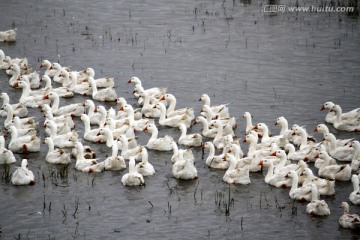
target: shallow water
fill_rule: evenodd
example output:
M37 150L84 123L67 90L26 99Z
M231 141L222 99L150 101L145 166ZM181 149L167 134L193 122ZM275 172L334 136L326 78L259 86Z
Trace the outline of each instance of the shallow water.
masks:
M280 130L272 125L278 116L285 116L291 124L305 125L309 132L319 123L324 121L325 113L319 111L321 105L329 99L341 105L345 111L358 107L360 84L360 54L359 21L357 17L334 13L283 13L271 14L261 12L261 5L268 1L183 1L179 2L159 1L76 1L0 1L0 29L18 28L17 42L13 44L0 44L0 48L10 57L27 57L34 70L38 70L42 59L48 59L78 70L93 66L98 76L115 76L117 93L135 104L131 94L133 88L126 83L130 76L139 76L145 87L164 86L178 98L177 108L188 106L200 109L199 96L208 92L214 104L229 103L230 113L238 118L237 134L243 138L245 126L242 115L246 110L252 114L255 122L265 122L275 134ZM107 172L96 174L85 174L74 170L75 162L65 169L45 163L46 145L42 145L41 153L17 156L18 162L10 167L11 173L20 163L20 158L29 158L29 167L35 174L37 182L35 186L15 187L2 179L0 183L0 239L20 238L39 239L97 239L103 237L107 239L129 238L154 239L187 239L191 237L197 239L267 239L275 234L279 239L320 238L342 239L359 237L358 233L340 228L337 222L342 213L340 203L347 200L352 188L351 182L336 182L336 196L324 197L330 207L332 215L322 218L309 217L305 212L306 204L290 201L287 190L273 188L264 183L263 173L252 174L250 186L230 186L230 215L225 214L229 196L229 186L222 181L223 172L206 168L199 149L194 150L199 179L192 181L178 181L172 177L170 158L172 154L150 151L150 160L157 171L156 175L146 178L146 187L128 188L121 185L121 177L125 172ZM20 92L9 87L6 74L0 72L0 87L11 95L11 103L20 96ZM160 135L171 134L176 140L180 133L176 129L161 128ZM101 145L94 145L101 159L112 151ZM354 137L360 139L357 134L338 132L333 129L340 138ZM139 132L139 143L146 144L150 134ZM84 98L79 96L61 103L83 102ZM30 111L40 122L42 118L37 108ZM352 212L360 213L359 206L349 205ZM77 120L77 130L82 132L82 124ZM193 126L192 132L200 131L199 126ZM247 152L247 144L242 144L243 151ZM0 172L4 173L4 166L0 166ZM284 4L296 4L285 0ZM314 135L320 141L320 135ZM314 1L317 6L321 1Z

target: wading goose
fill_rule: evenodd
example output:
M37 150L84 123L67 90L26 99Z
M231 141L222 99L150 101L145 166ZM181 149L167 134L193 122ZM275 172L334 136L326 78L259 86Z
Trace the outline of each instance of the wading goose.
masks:
M70 154L59 148L55 148L53 140L49 137L47 137L46 139L45 137L45 142L48 146L48 152L46 156L46 161L53 164L68 164L71 162L70 155Z
M166 135L162 138L158 138L158 131L157 127L153 124L149 124L142 130L144 131L148 131L152 134L150 140L149 138L147 145L145 146L149 149L151 149L161 151L170 151L172 150L172 146L171 143L173 140L173 139L170 135Z
M340 207L344 209L344 211L343 215L339 218L339 222L340 226L344 228L355 229L360 229L360 219L359 215L355 214L350 214L349 211L349 206L347 202L342 202Z
M56 72L56 70L54 69L50 69L52 64L51 63L50 61L45 59L45 61L44 59L40 65L40 68L43 68L44 66L45 70L44 74L52 78L55 76Z
M105 166L105 170L110 171L119 171L125 169L126 169L126 165L125 160L122 156L118 155L118 145L116 141L111 139L112 155L105 160L104 162Z
M14 127L16 126L10 126L9 132L11 133L11 139L8 146L9 150L10 150L15 153L22 153L35 152L39 152L40 148L40 140L36 135L19 137L18 134L18 130Z
M27 159L23 159L21 163L21 167L18 167L12 175L11 182L14 185L34 185L35 183L35 179L34 175L32 171L28 169L28 163Z
M185 124L181 123L179 126L179 128L181 132L181 134L178 140L178 143L189 147L198 147L202 145L202 138L201 134L197 133L191 134L187 134L187 126L186 128Z
M122 184L126 186L134 186L145 185L145 181L142 175L138 172L137 172L135 164L135 160L134 158L130 158L129 163L129 173L124 174L121 180Z
M350 193L349 198L349 199L353 204L358 205L360 204L360 199L359 182L359 176L355 174L353 174L351 178L352 184L353 182L353 191Z
M4 92L0 94L0 100L1 98L3 102L3 106L6 104L10 104L13 110L14 114L14 116L16 116L21 117L19 118L25 117L28 115L28 111L25 105L21 103L11 104L10 103L10 99L7 93ZM7 115L6 111L2 110L0 110L0 115L4 117L8 116Z
M335 193L335 181L333 180L329 180L319 177L315 176L310 168L306 167L307 168L304 168L301 174L305 176L305 178L303 182L303 186L311 185L312 183L316 184L318 190L321 196L322 195L334 195Z
M194 160L194 156L193 153L191 149L179 149L177 143L174 141L171 142L173 153L173 154L171 158L171 162L174 163L179 160L190 158L193 158Z
M215 106L211 106L211 102L210 98L207 94L203 94L200 98L199 101L203 101L204 102L204 106L206 105L211 107L211 109L215 114L219 115L220 118L227 118L231 115L229 115L229 111L227 105L228 104L219 105Z
M106 88L98 90L94 79L91 77L87 77L88 80L92 89L92 97L94 100L101 101L114 101L117 99L117 95L115 90L112 85Z
M223 177L223 181L228 183L231 184L247 184L251 183L249 175L249 165L244 165L246 166L240 167L238 166L238 162L232 154L226 154L225 158L224 159L225 161L229 161L229 167L225 173Z
M208 167L218 169L228 169L229 165L229 161L227 161L223 159L225 156L226 155L222 154L215 156L215 148L212 142L207 142L203 144L202 148L205 149L209 149L209 152L208 157L207 157L205 162Z
M101 88L113 87L114 85L114 78L104 77L100 78L94 79L96 86L96 87ZM89 76L87 77L95 78L95 72L93 68L87 68L82 72L85 73Z
M290 171L286 176L291 178L292 179L292 183L290 191L289 190L289 195L291 199L302 201L311 201L311 186L307 185L299 187L298 185L299 183L299 178L298 174L294 171Z
M59 104L60 102L58 94L54 92L50 92L50 93L44 96L44 99L50 99L51 101L52 107L51 107L53 115L56 116L68 114L70 114L73 116L81 116L85 111L85 107L84 109L83 103L77 103L66 105L62 107L59 108Z
M194 164L194 159L182 159L184 160L179 160L173 164L172 168L172 172L175 178L185 180L190 180L197 179L198 177L197 170Z
M136 165L136 170L141 174L144 176L150 176L154 174L155 172L155 170L151 163L149 163L148 158L148 153L146 148L144 147L142 147L141 154L141 162L137 164Z
M94 159L85 159L84 156L84 148L81 142L76 142L75 146L77 149L78 154L77 155L76 161L75 168L80 171L85 172L91 173L96 172L100 172L104 171L105 167L105 162L101 162L99 163Z
M306 209L307 214L318 216L323 216L330 215L330 210L327 203L326 204L325 200L319 200L319 196L318 192L317 187L315 184L311 184L311 193L312 199L311 197L311 202L307 204Z
M0 42L15 42L16 40L17 29L15 29L17 28L5 31L0 31Z
M1 135L0 138L0 164L11 164L17 161L12 151L5 148L5 141L4 136Z

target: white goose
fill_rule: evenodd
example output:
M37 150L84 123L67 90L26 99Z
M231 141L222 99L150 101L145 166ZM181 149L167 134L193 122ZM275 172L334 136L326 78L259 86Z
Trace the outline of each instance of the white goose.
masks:
M55 75L53 77L53 81L57 82L58 83L62 84L65 79L64 80L63 76L60 76L62 73L63 68L66 71L70 69L68 69L63 67L58 63L54 62L54 64L53 62L50 69L53 70L55 70Z
M40 79L39 74L35 71L31 73L27 74L23 74L21 77L21 69L19 65L15 63L13 63L9 66L8 70L11 70L12 76L9 80L9 85L12 86L15 84L18 79L22 77L26 79L27 83L28 82L31 89L36 89L40 87Z
M44 96L44 99L50 99L51 101L52 107L52 111L55 117L56 116L68 114L70 114L73 116L81 116L85 111L85 107L84 109L83 103L77 103L66 105L62 107L59 108L59 104L60 102L58 94L54 92L50 92L50 93Z
M155 174L155 170L151 163L149 163L148 158L148 153L146 148L144 147L142 147L141 153L141 157L142 161L140 163L136 164L136 170L141 174L144 176L150 176L154 174Z
M129 125L135 127L133 128L137 131L141 131L149 124L154 124L154 120L152 119L142 119L135 120L135 115L134 110L132 106L127 104L128 105L123 105L120 109L119 107L119 111L125 111L129 120Z
M179 127L181 123L185 124L185 125L188 129L191 125L191 120L192 122L191 115L191 111L186 113L182 115L174 115L176 116L166 118L166 108L164 104L160 102L153 107L155 109L159 109L160 111L160 113L159 124L163 126L175 127Z
M196 168L194 164L194 159L192 159L188 158L188 159L179 160L174 163L172 167L172 172L175 178L185 180L190 180L197 179L198 177L197 169Z
M300 187L298 186L299 182L299 178L298 174L294 171L290 171L286 176L288 176L292 179L292 183L291 188L289 192L289 195L291 199L302 201L311 201L311 186L305 185L304 187L304 185Z
M72 72L68 73L67 71L63 71L60 75L64 78L64 82L70 82L70 85L68 86L69 90L77 94L79 94L85 96L90 96L92 93L92 89L89 83L90 82L84 82L78 83L78 79L77 74L76 72Z
M211 167L209 168L222 169L228 169L229 167L229 162L223 159L226 156L223 154L215 156L215 148L212 142L207 142L201 147L204 149L209 149L209 152L208 157L207 157L205 162L207 166Z
M21 167L17 168L13 174L12 173L11 183L14 185L34 185L35 183L35 179L34 175L32 171L28 169L28 163L27 159L23 159L21 163Z
M181 123L179 126L180 132L181 130L181 135L178 140L178 143L189 147L198 147L202 145L202 138L201 134L197 133L191 134L187 134L187 126L186 128L185 124Z
M281 187L283 188L287 188L291 186L292 184L292 180L290 177L286 177L287 173L286 172L282 172L275 174L274 172L274 168L273 161L270 159L264 159L259 162L260 167L261 166L264 166L268 168L267 174L266 174L265 178L265 182L269 184L279 188Z
M289 162L287 158L287 156L284 150L277 150L271 154L271 156L275 156L279 158L281 158L280 159L279 163L275 166L274 171L274 173L283 172L297 171L298 170L300 166L297 164L289 164Z
M45 70L44 74L47 75L52 78L53 77L55 76L56 72L56 70L54 69L50 69L52 64L51 63L49 60L45 59L45 61L44 59L40 65L40 68L43 68L44 66Z
M169 102L169 106L166 112L166 117L171 117L173 116L186 114L188 111L191 119L195 119L194 109L183 108L175 110L177 101L174 95L172 94L165 94L161 99L160 97L160 101L164 100Z
M229 161L229 167L225 173L223 177L223 181L228 183L231 184L243 184L245 185L251 183L251 181L249 175L249 165L244 165L246 166L240 167L238 166L238 162L235 157L231 154L226 154L224 161Z
M249 112L245 112L243 115L243 119L244 118L246 122L246 126L245 133L248 134L249 134L250 131L254 129L255 125L253 125L252 120L252 116Z
M19 100L19 102L23 104L28 107L36 108L43 104L48 103L50 102L48 101L44 101L44 95L42 94L36 95L36 92L32 92L28 83L24 81L19 81L14 84L15 88L16 87L22 88L22 94Z
M100 172L104 171L105 167L105 163L104 161L99 163L94 159L85 159L84 156L84 148L81 142L76 142L75 146L78 152L76 160L75 168L80 171L85 172L91 173L96 172Z
M144 91L151 96L162 96L166 94L167 88L161 88L153 87L155 88L145 89ZM142 87L142 83L138 77L131 77L128 81L128 83L134 83L136 87L137 85ZM138 92L134 92L135 96L138 97L140 96Z
M114 78L104 77L100 78L94 79L96 86L96 87L101 88L113 87L114 85ZM87 68L82 72L85 73L89 76L87 77L95 78L95 72L93 68Z
M296 150L294 145L290 143L289 143L284 146L285 151L287 151L287 158L290 160L297 161L304 160L308 155L308 150Z
M90 121L89 117L85 114L81 114L81 119L84 125L84 139L87 141L98 143L102 143L107 141L106 140L105 136L101 135L98 135L100 129L99 128L95 129L91 129L90 125Z
M62 87L54 88L53 89L50 77L46 75L43 75L40 80L41 82L43 81L45 82L45 86L42 90L46 92L46 93L55 92L60 96L58 97L69 98L75 96L73 95L75 94L66 87Z
M353 132L351 131L359 131L360 129L360 119L359 121L360 113L360 108L355 110L353 110L356 114L355 116L346 118L342 111L341 107L338 105L334 105L331 111L335 112L335 120L333 123L334 128L340 130Z
M349 181L351 178L351 168L349 164L340 165L334 164L336 165L329 165L329 159L325 157L321 156L328 154L324 151L320 151L319 155L324 161L321 167L319 168L318 173L319 176L322 177L332 180L345 181Z
M179 149L177 143L174 141L171 142L173 153L173 154L171 158L171 162L174 163L179 160L181 160L187 158L193 158L194 160L194 156L193 153L191 149Z
M285 137L285 139L287 139L295 145L297 146L301 144L301 137L296 135L292 135L292 131L288 126L288 122L286 118L282 116L276 119L275 125L279 125L281 128L279 135L281 135Z
M211 102L210 98L207 94L203 94L200 98L199 101L203 101L204 102L204 106L206 105L211 107L211 109L215 114L219 115L220 118L227 118L231 115L229 115L229 111L227 105L228 104L224 104L215 106L211 106Z
M125 160L126 159L134 158L136 161L140 161L142 156L141 154L142 150L143 147L141 146L140 145L130 149L129 146L128 139L124 134L120 136L120 139L122 146L121 156L123 156Z
M334 195L335 193L335 181L333 180L329 180L319 177L315 176L310 168L306 167L307 168L304 168L301 174L305 176L305 178L303 182L303 186L310 185L313 183L316 184L318 190L321 196L322 195Z
M133 127L129 125L129 122L128 122L121 127L119 128L116 127L116 123L114 119L110 118L106 118L105 125L104 127L110 129L113 135L116 139L120 138L121 135L125 134L127 138L128 138L132 141L129 142L129 148L134 148L132 147L137 146L137 142L135 138L135 131ZM123 149L122 148L119 144L119 149Z
M87 159L95 159L96 157L96 152L94 150L93 151L89 145L85 145L84 147L83 145L83 150L84 158ZM72 149L71 153L72 157L76 159L78 155L78 151L76 147L76 146Z
M36 135L19 137L18 134L18 130L14 127L16 126L10 126L9 132L11 133L11 139L8 146L9 150L10 150L15 153L22 153L35 152L39 152L40 148L40 140Z
M6 113L6 118L4 122L4 127L8 129L10 126L14 125L14 112L12 106L9 104L4 104L3 109ZM16 118L20 119L21 126L23 126L20 128L34 127L38 124L33 117L22 118L16 117Z
M353 204L358 205L360 204L360 194L359 179L359 175L353 174L351 178L351 180L353 184L353 188L354 190L350 193L349 198L349 199Z
M203 128L202 133L203 136L209 138L215 138L215 137L217 133L217 129L215 128L209 129L209 124L206 119L202 116L198 116L197 118L196 116L195 122L198 123L202 124Z
M152 134L150 140L149 138L147 145L145 146L149 149L151 149L161 151L170 151L172 150L172 146L171 143L173 140L173 138L169 135L167 135L162 138L158 138L158 131L157 127L153 124L149 124L142 130L144 131L148 131Z
M354 148L347 146L337 147L336 144L336 138L333 133L329 133L325 134L325 139L327 142L327 149L330 156L340 161L351 161L353 157L354 153Z
M0 42L15 42L16 40L17 29L15 29L17 28L5 31L0 31Z
M269 134L269 130L266 124L264 123L259 123L255 125L254 129L260 131L262 136L261 140L261 144L264 146L272 146L270 145L274 142L278 144L280 146L284 146L286 143L286 136L281 135L270 137Z
M332 109L335 104L334 103L329 101L330 102L326 102L321 106L320 111L322 111L327 109L328 111L328 112L325 117L325 122L329 123L333 123L335 120L335 112L331 112Z
M324 138L326 134L330 133L329 128L324 124L319 124L314 128L314 132L317 132L322 133ZM342 146L349 145L353 139L336 139L336 147L340 147Z
M360 174L360 145L359 141L355 140L351 143L350 147L353 147L355 150L352 161L351 162L351 167L352 173Z
M145 181L142 175L138 172L137 172L135 164L135 160L134 158L130 158L129 163L129 173L124 174L121 180L122 184L126 186L138 186L145 185Z
M311 202L307 204L306 208L306 212L311 215L319 216L323 216L330 215L330 210L327 203L326 204L325 200L319 200L319 196L317 187L315 184L311 184L311 193L312 195Z
M112 155L105 160L104 162L105 166L105 170L110 171L119 171L125 169L126 169L126 165L125 160L122 156L118 155L118 146L117 141L111 139Z
M3 135L1 135L0 138L0 164L11 164L17 161L12 151L5 148L5 140Z
M225 137L232 134L223 135L223 126L220 120L216 120L212 125L213 126L216 128L217 128L217 134L213 140L213 142L214 146L218 149L223 149L226 145L227 137Z
M10 103L10 99L7 93L4 92L0 94L0 99L2 99L3 103L3 107L5 104L9 104L11 105L14 112L14 116L22 117L26 117L28 115L28 111L25 105L21 103L11 104ZM0 115L4 117L8 115L7 114L6 111L2 110L0 110Z
M49 127L50 131L49 137L53 140L54 146L61 148L63 148L74 147L76 142L78 141L78 135L76 131L69 132L64 134L58 134L57 131L57 126L55 122L51 120L48 120L45 124L46 127Z
M360 219L359 215L355 214L350 214L349 211L349 206L347 202L342 202L340 207L344 209L344 211L343 215L339 218L339 222L340 226L344 228L355 229L360 229Z
M59 148L55 148L53 140L49 137L47 137L46 139L45 137L45 142L48 146L48 152L46 156L46 161L53 164L68 164L71 162L70 155L70 154Z
M90 120L90 124L100 125L100 123L103 117L101 113L101 112L94 111L96 110L94 102L91 100L89 99L85 101L83 105L84 105L85 109L88 109L87 114Z
M114 101L117 99L117 95L115 90L112 85L104 89L98 90L94 79L91 77L89 77L87 78L90 83L90 85L92 89L92 98L99 101Z

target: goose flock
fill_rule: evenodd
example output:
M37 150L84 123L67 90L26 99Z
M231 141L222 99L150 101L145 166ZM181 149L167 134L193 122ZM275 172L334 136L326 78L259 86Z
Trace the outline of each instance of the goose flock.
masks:
M245 135L241 142L249 144L248 153L243 152L239 140L234 132L237 127L236 118L230 115L228 106L224 104L215 106L211 105L210 97L206 94L201 95L199 101L203 102L200 116L196 116L193 108L176 109L176 96L167 92L167 88L153 88L145 89L138 77L131 77L127 84L133 84L133 94L138 100L138 106L134 107L128 103L125 98L118 97L114 87L114 78L95 78L95 70L90 68L80 71L75 71L44 59L39 67L45 69L41 77L37 71L32 71L26 58L10 58L0 48L0 68L9 75L9 85L16 91L21 91L21 97L12 103L6 91L0 94L3 104L0 111L0 116L4 118L3 125L5 130L0 137L0 164L11 164L16 162L15 156L20 153L39 152L41 140L36 129L42 125L47 136L43 141L47 144L48 150L45 161L54 164L69 164L76 158L75 168L80 171L90 173L106 171L123 171L128 167L128 172L122 175L121 183L126 186L144 185L147 177L155 174L155 169L149 161L147 150L164 151L172 151L172 174L176 179L191 180L199 178L192 149L200 147L205 155L205 163L209 168L224 169L223 181L230 184L251 184L251 173L266 170L265 182L275 187L289 189L289 198L296 200L309 202L306 208L307 214L322 216L330 214L330 210L325 200L320 200L322 195L335 195L335 181L352 181L355 190L349 194L349 201L355 205L360 204L359 180L360 176L360 143L354 139L337 139L322 122L313 129L314 133L321 134L324 140L319 142L309 134L306 128L296 124L289 128L288 121L282 116L276 119L275 125L281 127L279 135L271 134L266 123L253 124L250 112L246 112L242 115L246 122ZM321 106L321 110L328 110L324 121L340 131L360 131L360 108L344 113L339 105L327 101ZM35 185L35 175L29 170L27 159L22 159L21 166L12 174L11 181L13 185ZM343 201L344 215L339 218L339 224L345 228L360 228L360 218L355 214L349 214L349 204ZM105 145L112 154L103 161L97 161L96 154L86 142ZM177 140L169 135L158 137L158 126L177 128L182 132ZM16 31L12 30L0 33L0 41L6 42L15 41ZM75 94L88 97L81 103L63 104L61 98L72 98ZM137 143L136 131L149 132L149 138L147 144L143 146ZM39 123L29 113L28 108L37 108L44 113L43 122ZM84 125L83 137L75 130L74 118L78 118ZM120 105L118 109L107 109L98 102L110 102ZM202 125L201 133L187 133L194 124ZM6 148L6 139L9 134L10 139ZM315 174L312 169L318 169Z

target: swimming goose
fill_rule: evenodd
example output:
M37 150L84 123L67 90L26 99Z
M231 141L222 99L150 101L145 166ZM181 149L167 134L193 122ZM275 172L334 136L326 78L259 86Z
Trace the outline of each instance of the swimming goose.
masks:
M182 115L188 112L188 111L191 113L190 116L191 119L195 119L195 116L194 111L191 107L190 112L188 108L183 108L175 110L177 100L173 94L166 94L160 98L160 102L162 100L167 101L169 102L169 106L167 110L166 111L166 117L170 117L178 115Z
M111 143L108 145L111 145L112 149L112 155L109 157L104 161L105 169L105 170L110 171L119 171L125 169L126 169L126 165L125 160L122 156L118 155L118 145L116 140L111 139Z
M103 117L107 118L105 117L107 116L102 116L102 113L100 112L94 111L96 110L95 105L93 101L89 99L87 99L83 104L83 105L87 111L88 109L87 114L90 120L90 124L95 125L93 124L101 126L100 125L100 123Z
M76 72L72 72L68 73L67 71L62 71L60 76L64 78L64 82L68 82L70 83L68 87L71 92L85 96L90 96L92 93L92 89L89 82L84 82L78 83L78 79L77 74Z
M45 137L45 142L48 146L48 152L46 156L46 161L53 164L68 164L71 162L70 158L70 154L59 148L57 148L55 149L54 143L52 139L53 138L48 137L46 139Z
M118 128L116 126L115 120L111 118L106 118L105 125L104 127L110 129L113 135L116 139L120 138L121 135L125 134L127 138L128 138L132 141L129 142L129 148L134 148L132 147L137 146L137 143L135 137L135 131L133 127L129 125L129 122L126 122L122 127ZM120 151L122 149L121 145L120 143L119 147Z
M347 202L342 202L340 207L344 209L344 211L343 215L339 218L339 222L340 226L344 228L355 229L360 229L360 217L356 214L350 214L349 211L349 206Z
M153 107L155 109L159 109L160 111L160 113L159 124L163 126L175 127L179 127L181 123L185 124L185 125L188 129L191 125L191 120L192 122L191 115L191 111L189 111L182 115L174 115L176 116L166 118L166 108L164 104L160 102Z
M34 185L35 183L35 179L34 175L32 171L28 169L28 163L27 159L23 159L21 163L21 167L18 167L12 175L11 179L11 183L14 185Z
M150 140L149 138L147 145L145 146L149 149L151 149L161 151L170 151L172 150L172 146L171 143L173 140L173 139L170 135L166 135L162 138L158 138L158 131L157 127L153 124L149 124L142 130L144 131L148 131L152 134Z
M289 192L289 195L291 199L303 201L311 201L311 196L312 198L311 191L311 186L305 185L304 187L304 185L300 187L298 185L299 181L298 178L299 178L298 174L294 171L289 171L286 176L291 178L292 179L292 183L291 188Z
M289 164L288 161L287 156L284 150L275 150L271 155L271 156L275 156L280 158L280 159L279 163L275 166L274 171L274 173L283 172L287 172L294 171L298 170L300 166L297 164Z
M211 109L215 114L219 115L220 118L227 118L231 115L229 115L229 111L227 105L229 104L224 104L215 106L211 106L211 102L210 98L207 94L203 94L200 98L199 101L203 101L204 102L204 106L206 105L210 107L211 107Z
M308 153L309 151L305 149L305 150L296 150L294 145L290 143L289 143L284 146L285 151L287 151L287 158L290 160L297 161L304 160L308 155Z
M217 129L215 128L209 129L209 124L206 119L202 116L197 116L195 120L195 123L199 123L202 124L203 128L202 133L203 136L209 138L215 138L215 137L217 133Z
M136 165L136 170L141 174L144 176L150 176L154 174L155 172L155 170L151 163L149 163L148 158L148 153L146 148L144 147L142 147L141 150L141 162L137 164Z
M324 124L319 124L314 128L314 132L318 132L323 134L323 136L324 138L326 134L330 133L329 128ZM342 146L349 145L353 139L336 139L336 147L340 147Z
M5 140L3 135L0 135L0 164L10 164L16 162L16 159L12 151L5 148Z
M54 146L61 148L63 148L74 147L76 142L78 141L78 135L76 131L66 132L68 133L62 134L57 134L57 126L55 122L51 120L48 120L45 124L46 127L49 127L50 131L49 137L53 140Z
M359 181L359 176L355 174L353 174L351 178L351 180L353 184L353 191L350 193L349 198L349 199L353 204L358 205L360 204L360 198Z
M325 200L319 200L319 196L318 192L317 187L315 184L311 184L311 202L307 204L306 208L306 212L311 215L322 216L330 215L330 210L327 203L326 204Z
M226 145L227 137L225 137L232 134L225 135L224 137L223 132L223 126L220 120L216 120L212 125L213 126L218 130L216 135L214 139L213 138L213 143L214 145L217 149L222 150Z
M277 125L281 127L281 129L279 135L281 135L285 137L285 139L286 139L293 143L294 145L299 146L301 143L301 137L296 135L292 135L292 130L288 128L288 122L285 117L282 116L276 119L275 125Z
M39 152L40 148L40 140L36 135L19 137L18 134L18 130L14 127L16 126L10 126L9 132L11 133L11 139L8 146L9 150L10 150L15 153L22 153L35 152Z
M333 102L329 101L330 102L326 102L321 106L320 111L326 110L327 108L328 112L325 117L325 122L329 123L333 123L335 120L335 112L331 112L332 109L335 104Z
M12 106L9 104L4 104L3 109L6 113L7 115L5 120L4 121L4 126L7 130L10 126L14 125L14 118L20 119L21 127L22 128L34 127L39 124L35 121L34 117L20 118L16 116L17 117L14 117L14 112Z
M105 163L104 161L99 163L95 160L97 159L85 159L84 156L84 148L81 142L77 141L79 142L76 142L75 147L76 147L78 152L76 160L75 168L80 171L85 172L91 173L96 172L101 172L105 170Z
M94 79L96 86L96 87L101 88L114 87L114 78L104 77L100 78ZM95 78L95 72L93 68L85 68L87 69L83 70L83 73L87 74L88 77Z
M229 167L225 173L223 177L223 181L228 183L231 184L242 184L247 185L245 184L250 184L251 182L249 175L249 165L244 165L246 166L240 167L238 166L238 162L235 157L231 154L227 154L224 158L225 161L229 161Z
M330 156L329 155L326 150L325 146L323 145L319 145L321 146L316 147L316 154L315 158L316 158L315 162L314 167L319 168L321 167L325 160L326 157L328 160L328 164L331 165L336 165L337 163L335 159ZM318 154L321 152L323 152L323 154Z
M266 183L274 186L280 188L280 187L285 188L287 188L291 186L292 180L291 178L286 176L288 174L285 172L280 172L275 174L274 172L274 168L273 161L270 159L264 159L259 162L259 163L260 166L264 166L268 168L268 169L267 173L265 177L265 181Z
M173 153L173 154L171 158L171 162L174 163L179 160L181 160L187 158L193 158L194 160L194 156L193 153L191 149L179 149L177 143L174 141L171 142Z
M255 125L253 125L252 120L252 116L249 112L245 112L243 115L243 119L244 118L246 122L246 126L245 133L248 134L249 134L250 131L254 129Z
M129 121L129 125L135 127L133 128L137 131L141 131L149 124L154 124L154 120L152 119L146 119L140 118L142 119L135 120L135 115L134 110L132 106L127 104L128 105L123 105L120 109L119 107L119 111L125 111L127 115L127 117Z
M335 120L333 123L334 128L340 130L353 132L351 131L359 131L360 129L360 108L352 111L355 111L355 116L350 116L346 118L347 115L344 115L340 106L335 104L331 110L331 111L335 112Z
M15 42L16 40L17 29L15 29L17 28L5 31L0 31L0 42Z
M57 82L58 83L62 84L64 80L65 80L63 76L60 76L62 73L63 68L65 71L69 70L65 68L60 65L59 63L53 62L50 68L51 70L55 70L55 75L53 77L53 81Z
M260 132L262 136L261 141L262 146L269 146L274 142L275 142L280 146L284 146L286 143L286 136L281 135L269 137L269 130L266 124L264 123L259 123L255 125L254 129L259 131Z
M44 95L42 94L37 95L37 93L32 91L28 83L24 81L18 81L13 85L16 87L22 88L22 94L19 100L19 102L23 104L28 107L36 108L42 105L42 104L49 103L49 101L44 101Z
M229 165L229 161L224 160L223 158L225 157L224 153L219 155L216 155L215 157L215 148L212 142L207 142L202 145L203 150L204 149L209 149L209 152L208 157L207 157L205 162L208 167L218 169L228 169Z
M189 158L185 159L179 160L174 163L172 167L172 172L175 178L185 180L190 180L197 179L198 177L197 169L196 168L194 164L194 159Z
M25 117L28 115L28 111L25 105L21 103L11 104L10 103L10 99L7 93L4 92L0 94L0 100L1 98L3 102L3 106L6 104L10 104L13 110L14 114L14 116L16 116L21 117L19 118ZM8 116L7 115L6 111L2 110L0 110L0 115L4 117Z
M315 176L310 168L306 167L307 168L304 168L301 174L305 176L305 178L303 182L303 186L310 185L313 183L316 184L318 191L319 191L320 195L334 195L335 193L335 181L333 180L329 180L319 177Z
M83 148L83 155L85 159L95 159L96 157L96 152L92 150L90 146L88 145L84 145ZM72 150L71 152L71 156L76 159L78 155L78 151L76 147L76 145Z
M81 114L81 119L84 125L84 139L87 141L98 143L102 143L107 141L106 140L105 136L101 135L98 135L99 131L99 129L91 129L90 126L90 121L89 117L85 114Z
M94 79L92 77L88 77L87 79L89 82L92 89L92 98L99 101L114 101L117 99L117 95L115 90L112 85L106 88L98 90Z
M334 164L336 165L329 165L329 159L325 157L321 156L328 154L324 151L320 151L319 155L323 160L324 158L324 162L318 171L318 175L327 179L334 180L345 181L349 181L351 178L351 168L349 164L340 165Z
M129 163L129 173L124 174L121 180L122 184L126 186L134 186L145 185L145 181L142 175L138 172L137 172L135 164L135 160L134 158L130 158Z
M21 70L19 65L15 63L13 63L9 66L8 70L11 70L12 76L9 80L9 85L13 87L17 80L18 80L22 77L26 79L27 83L28 82L31 89L35 89L40 87L40 79L39 74L35 71L25 75L26 74L22 74L21 76Z
M326 133L324 137L327 143L328 144L325 144L327 147L328 152L330 156L340 161L351 161L355 152L353 147L347 146L337 147L336 144L336 137L331 133Z
M181 123L179 126L180 132L181 130L181 135L178 140L178 143L189 147L197 147L202 145L202 138L201 134L197 133L191 134L187 134L187 126L186 128L185 124Z
M333 102L327 102L322 105L320 110L329 110L329 111L326 116L325 121L328 123L334 123L334 122L336 119L336 112L332 111L335 105ZM350 120L359 117L360 109L360 108L357 108L347 112L343 113L341 107L338 105L337 104L337 109L339 112L343 120Z
M54 88L53 89L50 77L46 75L43 75L40 80L41 82L44 81L45 83L45 87L41 90L45 91L45 93L55 92L60 96L58 97L69 98L75 96L73 95L75 94L66 87L62 87Z
M126 159L134 158L136 161L140 161L142 156L141 153L141 151L143 147L141 146L140 145L130 149L129 147L128 140L128 139L124 134L120 136L120 139L122 146L121 156L123 156L125 160Z
M155 87L153 88L145 89L142 87L142 83L138 77L131 77L128 81L128 83L134 83L136 87L137 86L140 86L142 90L146 92L147 94L151 96L155 96L160 97L166 94L167 88L159 88ZM136 91L134 91L135 98L141 96L139 95L140 93ZM134 88L135 90L135 87Z
M353 158L351 162L351 166L352 172L353 173L359 174L360 172L360 145L359 141L355 140L351 143L350 147L353 147L354 149L354 153Z
M52 78L55 76L56 72L56 70L54 69L50 69L52 65L50 61L46 59L45 60L44 59L40 65L40 68L43 68L44 66L45 70L44 75L46 75Z
M77 103L66 105L62 107L59 108L59 104L60 102L58 94L54 92L51 92L44 96L44 99L50 99L51 101L52 107L51 107L53 115L56 116L68 114L70 114L73 116L81 116L85 111L85 107L84 109L83 103Z

